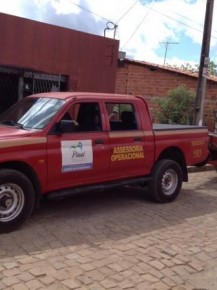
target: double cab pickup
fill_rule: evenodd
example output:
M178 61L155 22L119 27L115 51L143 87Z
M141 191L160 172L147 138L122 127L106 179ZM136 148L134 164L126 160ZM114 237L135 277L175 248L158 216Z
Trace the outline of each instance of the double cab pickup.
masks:
M198 166L206 163L209 154L208 145L209 136L207 127L175 125L152 124L147 104L144 98L140 96L78 92L48 92L29 96L17 103L0 115L0 233L10 232L21 226L32 213L35 208L39 206L41 198L45 196L54 198L63 197L84 191L101 190L114 187L137 184L146 186L145 192L154 200L161 203L170 202L174 200L181 190L182 182L188 182L187 166Z

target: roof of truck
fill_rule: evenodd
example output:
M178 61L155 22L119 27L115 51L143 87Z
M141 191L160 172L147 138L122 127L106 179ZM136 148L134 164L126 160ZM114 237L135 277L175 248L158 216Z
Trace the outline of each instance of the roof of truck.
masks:
M35 94L28 97L45 97L61 99L65 100L73 98L98 98L102 99L113 98L124 98L129 100L130 99L135 99L135 96L133 95L118 94L104 93L82 92L45 92L47 93L43 93Z

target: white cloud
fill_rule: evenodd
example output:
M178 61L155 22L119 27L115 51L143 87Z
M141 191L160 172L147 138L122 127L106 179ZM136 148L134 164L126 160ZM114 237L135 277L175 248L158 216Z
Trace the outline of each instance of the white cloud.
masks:
M75 1L65 0L58 0L60 1L55 0L50 2L52 3L51 4L56 11L57 14L65 14L67 15L72 13L75 14L79 14L81 12L81 8L79 6L80 1L79 0Z
M162 56L160 59L155 50L160 48L162 42L168 39L171 41L180 42L183 35L188 36L191 41L198 44L201 44L202 38L203 24L205 13L205 1L201 0L195 1L174 0L154 1L143 1L144 5L138 2L133 7L134 1L112 0L108 2L98 0L89 2L91 10L96 11L102 14L107 18L115 22L132 6L131 10L122 18L118 24L118 34L120 41L120 48L126 51L128 56L132 56L137 59L162 63ZM179 59L183 62L183 57Z
M176 12L183 11L182 14L185 15L184 11L195 10L195 7L188 7L197 4L188 4L183 1L179 0L167 0L165 1L147 5L143 7L142 6L137 8L138 10L131 13L133 15L129 15L129 19L126 18L121 25L120 29L128 25L129 29L124 29L124 33L122 33L123 39L127 39L128 35L127 31L129 31L135 28L135 25L149 9L149 12L143 23L140 27L137 32L128 44L128 47L132 47L136 43L137 52L136 56L145 58L145 50L147 53L147 49L150 52L158 48L159 48L160 42L165 41L165 39L169 39L172 41L179 41L182 34L186 33L185 34L191 37L193 41L200 42L202 34L200 32L200 37L198 37L198 31L196 31L190 27L181 24L180 22L186 23L189 19L182 17L175 13ZM139 39L141 35L146 40L143 42ZM129 23L135 23L131 28ZM174 20L181 20L178 22ZM123 43L122 39L120 43Z
M4 13L13 15L17 15L21 16L22 14L23 9L22 8L26 1L24 0L16 0L18 1L14 0L16 1L7 1L1 2L1 4L0 11Z
M127 52L127 56L135 59L148 61L163 64L163 56L159 54L159 50L162 50L162 43L166 40L183 43L183 37L187 37L189 48L194 44L201 45L203 27L206 5L206 1L202 0L145 0L141 1L129 0L112 0L108 1L102 0L9 0L1 2L0 11L7 13L66 27L99 35L103 35L107 20L117 23L116 37L120 40L120 47ZM213 56L217 58L216 48L217 44L217 31L214 30L217 26L216 7L214 8L213 29L211 45ZM167 62L174 63L186 62L187 55L181 55L176 46L177 51L177 55L167 59ZM108 31L107 29L106 34L107 37L114 37L114 30Z

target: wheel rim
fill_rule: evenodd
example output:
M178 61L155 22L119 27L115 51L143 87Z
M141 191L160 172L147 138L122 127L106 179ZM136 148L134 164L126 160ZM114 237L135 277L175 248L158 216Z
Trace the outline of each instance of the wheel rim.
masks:
M162 184L161 182L162 188L162 190L165 195L169 196L173 194L176 189L178 185L178 177L176 171L173 169L168 169L164 174L162 178Z
M3 222L8 222L13 220L19 215L23 208L24 204L24 195L23 191L18 185L10 183L6 184L4 184L0 185L0 221Z

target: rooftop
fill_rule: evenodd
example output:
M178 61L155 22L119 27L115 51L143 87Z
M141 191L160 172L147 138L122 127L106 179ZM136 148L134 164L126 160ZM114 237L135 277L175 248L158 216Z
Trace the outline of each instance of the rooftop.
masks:
M172 72L174 72L188 76L189 76L193 77L198 78L198 73L194 71L186 70L184 70L180 68L170 66L162 65L151 63L145 61L141 61L129 59L126 58L124 61L137 65L141 65L152 68L153 69L160 69ZM217 82L217 77L215 76L210 76L206 79Z

